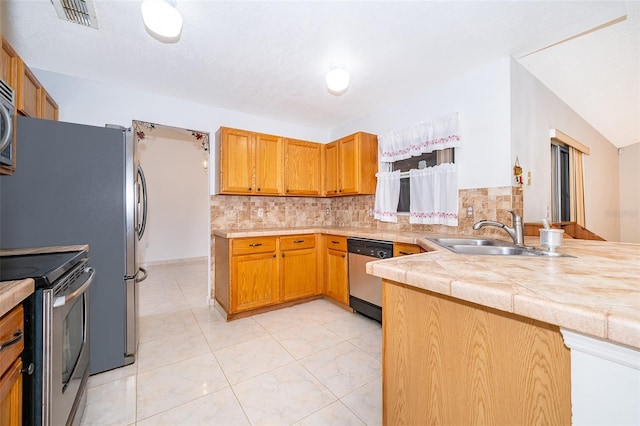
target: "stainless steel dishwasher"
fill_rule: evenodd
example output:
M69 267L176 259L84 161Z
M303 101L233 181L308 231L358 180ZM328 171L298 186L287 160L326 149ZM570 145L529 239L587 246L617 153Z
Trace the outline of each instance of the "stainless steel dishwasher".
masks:
M393 242L355 238L347 238L348 252L349 274L349 285L350 305L355 311L378 321L382 322L382 282L381 278L370 275L366 273L366 263L375 260L389 258L393 256Z

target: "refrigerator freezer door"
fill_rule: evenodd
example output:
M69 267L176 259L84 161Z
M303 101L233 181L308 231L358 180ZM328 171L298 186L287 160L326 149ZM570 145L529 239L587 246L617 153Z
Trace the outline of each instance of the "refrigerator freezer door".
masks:
M90 289L90 361L92 374L115 368L124 365L126 317L126 291L124 281L126 270L125 167L125 137L121 130L21 117L17 117L17 135L20 154L16 171L13 176L2 181L0 209L0 248L90 244L89 259L96 272L96 278Z

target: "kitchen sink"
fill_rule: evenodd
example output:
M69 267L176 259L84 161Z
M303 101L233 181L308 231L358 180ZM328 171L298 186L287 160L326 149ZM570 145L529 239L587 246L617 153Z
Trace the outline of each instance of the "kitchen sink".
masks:
M455 253L461 254L480 255L517 256L561 257L574 257L565 254L537 249L533 247L526 247L518 246L506 241L491 239L467 238L426 238L429 240Z
M457 245L455 246L511 246L512 244L508 242L500 240L492 239L470 238L451 238L445 237L443 238L429 238L427 239L441 246L445 247Z

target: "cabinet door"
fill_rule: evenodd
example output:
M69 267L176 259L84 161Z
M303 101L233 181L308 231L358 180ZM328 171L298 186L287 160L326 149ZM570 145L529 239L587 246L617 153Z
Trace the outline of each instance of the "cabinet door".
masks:
M326 271L324 287L324 294L345 305L349 305L348 282L348 266L347 253L342 251L327 249L326 256Z
M231 287L232 297L232 304L231 308L232 312L238 312L270 305L279 302L280 296L279 291L278 268L278 260L275 253L263 253L254 255L234 256L232 260L232 283Z
M26 116L38 118L41 112L41 97L40 93L41 85L35 76L22 60L18 57L18 73L17 106L18 111L22 112Z
M338 178L338 146L337 141L324 145L325 163L325 195L337 195L339 187Z
M321 144L290 139L285 139L285 194L294 195L320 195L321 191Z
M58 117L59 109L57 104L48 92L43 88L41 90L41 101L42 111L40 115L43 119L58 121Z
M220 143L220 160L221 186L220 191L223 193L251 193L253 189L253 133L240 130L225 128L221 128Z
M0 379L0 424L10 426L18 426L22 424L22 363L19 357L14 362Z
M1 76L3 81L6 83L15 91L17 90L17 55L11 46L6 40L7 39L2 38L2 45L0 66L2 72Z
M280 137L261 134L256 134L255 139L255 174L256 178L255 187L255 192L259 194L282 194L282 140Z
M355 194L359 192L359 149L358 141L355 135L354 135L341 139L338 144L338 160L339 164L338 168L339 192L341 194Z
M317 271L316 252L314 248L309 249L289 250L281 253L281 275L283 282L283 300L287 301L318 294Z

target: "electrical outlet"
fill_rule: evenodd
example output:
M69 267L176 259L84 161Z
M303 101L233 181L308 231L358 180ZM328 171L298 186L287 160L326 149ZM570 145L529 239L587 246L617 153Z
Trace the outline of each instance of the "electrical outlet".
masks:
M263 217L264 212L263 208L259 208L258 211L258 217L261 217L259 218Z
M326 208L325 213L327 214L325 215L330 215L330 208Z
M368 212L369 217L373 217L373 209L369 209Z
M466 210L466 217L469 218L473 218L474 216L474 211L473 206L468 206Z

